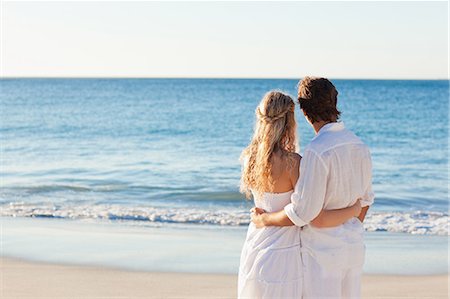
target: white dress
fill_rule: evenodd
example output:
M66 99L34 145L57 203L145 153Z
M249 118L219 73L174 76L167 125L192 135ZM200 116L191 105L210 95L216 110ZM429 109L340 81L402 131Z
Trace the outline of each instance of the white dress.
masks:
M257 229L253 223L250 223L244 245L241 254L238 282L238 298L265 298L269 299L278 298L301 298L302 294L302 264L300 248L300 236L301 228L297 226L278 227L274 226ZM268 212L274 212L282 210L285 206L291 202L292 191L281 193L264 193L262 198L258 198L254 195L256 207L261 208Z

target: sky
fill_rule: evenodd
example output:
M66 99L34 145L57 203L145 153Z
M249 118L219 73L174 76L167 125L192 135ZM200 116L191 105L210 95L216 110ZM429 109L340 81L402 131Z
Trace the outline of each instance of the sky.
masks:
M335 78L376 79L448 79L448 5L447 1L435 2L208 2L26 2L3 1L1 16L1 75L5 77L216 77L253 78L297 78L307 75Z

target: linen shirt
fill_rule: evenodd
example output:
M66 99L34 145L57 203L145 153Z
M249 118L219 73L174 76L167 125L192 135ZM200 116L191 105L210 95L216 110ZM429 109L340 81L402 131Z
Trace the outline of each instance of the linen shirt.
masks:
M298 226L303 226L311 222L323 209L327 210L344 208L353 205L358 198L362 198L362 207L372 205L374 198L374 194L372 190L372 166L370 152L367 146L354 134L345 128L342 122L325 124L305 149L300 165L300 177L291 196L291 203L285 206L284 210L291 221Z

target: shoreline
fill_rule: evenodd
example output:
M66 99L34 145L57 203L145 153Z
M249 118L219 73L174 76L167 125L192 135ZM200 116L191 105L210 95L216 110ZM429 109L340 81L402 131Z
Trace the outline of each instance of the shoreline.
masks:
M84 222L75 220L55 219L13 218L0 217L0 225L2 229L2 256L19 258L23 260L57 264L102 267L135 271L158 272L237 274L239 265L240 254L247 230L247 227L228 227L166 224L157 227L149 226L131 226L116 222ZM369 232L365 241L367 247L364 273L382 275L448 275L448 238L444 236L413 235L383 232Z
M1 257L1 297L6 299L19 298L159 298L236 298L237 275L231 274L188 273L133 271L105 267L69 265L53 263L37 262L32 262L14 258ZM447 298L449 275L363 275L362 286L362 298Z

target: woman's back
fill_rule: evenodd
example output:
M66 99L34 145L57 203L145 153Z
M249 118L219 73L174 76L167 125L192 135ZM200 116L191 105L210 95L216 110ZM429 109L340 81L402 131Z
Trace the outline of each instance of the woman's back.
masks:
M295 186L296 181L298 180L299 174L299 164L301 158L299 154L295 153L283 152L285 153L277 152L273 152L271 159L271 164L272 172L270 178L273 182L273 188L270 190L266 190L266 192L273 193L283 193L292 190Z

